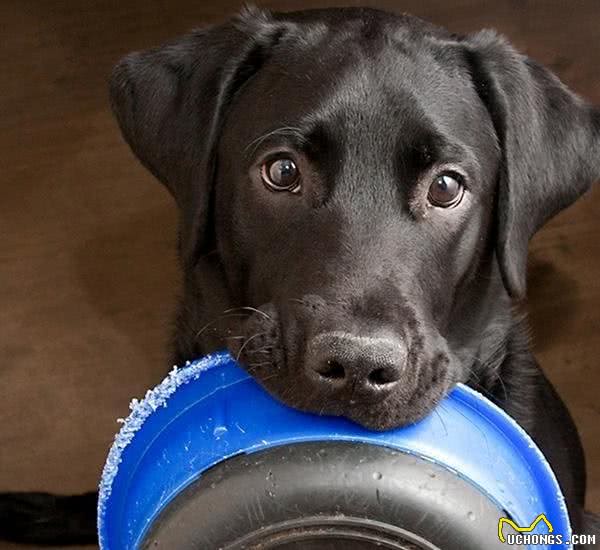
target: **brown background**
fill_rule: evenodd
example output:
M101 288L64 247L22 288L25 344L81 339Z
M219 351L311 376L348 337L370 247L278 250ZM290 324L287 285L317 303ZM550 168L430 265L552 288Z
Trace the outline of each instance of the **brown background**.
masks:
M0 3L0 20L4 22L0 52L0 143L2 191L0 209L0 490L43 490L68 493L93 489L116 428L115 418L126 414L129 400L160 380L166 369L166 344L178 281L174 254L175 212L167 193L139 166L121 140L107 105L106 77L112 65L123 53L152 45L197 25L222 20L239 6L238 2L145 0L76 2L5 0ZM590 478L589 507L600 513L600 372L597 359L600 323L600 261L598 251L600 193L596 190L547 226L533 241L530 273L532 334L539 359L566 399L578 423L587 450ZM496 26L520 48L552 68L574 89L600 105L600 4L597 0L504 2L423 0L390 2L381 0L362 4L413 12L460 32ZM286 9L355 3L346 2L262 2L267 7Z

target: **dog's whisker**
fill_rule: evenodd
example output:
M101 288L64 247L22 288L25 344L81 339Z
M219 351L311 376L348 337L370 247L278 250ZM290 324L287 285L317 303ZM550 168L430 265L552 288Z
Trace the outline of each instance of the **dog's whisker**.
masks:
M209 322L200 329L195 335L195 339L197 340L203 332L207 330L211 326L219 322L224 319L233 318L244 317L248 315L244 313L240 314L231 313L227 314L224 312L216 318Z
M493 393L487 388L477 380L471 380L472 384L476 387L476 389L490 398L495 399L495 397Z
M443 427L445 432L445 436L449 435L448 434L448 432L446 424L443 418L437 409L437 407L433 409L434 414L435 413Z
M500 373L497 373L497 379L503 389L504 397L505 402L508 398L508 392L506 386L502 377Z
M258 367L266 365L272 365L272 362L270 361L263 361L261 362L253 362L248 364L250 368Z
M238 352L236 358L238 362L240 358L243 351L248 344L255 339L266 334L265 332L260 332L262 333L257 333L250 337L243 343Z
M274 376L278 376L278 373L274 373L261 379L262 383L263 382L270 379L276 377Z
M480 374L475 371L472 367L467 365L467 368L471 374L475 376L478 380L472 380L472 383L477 386L478 390L479 390L491 397L495 399L496 397L492 392L481 383L481 378ZM493 374L494 374L494 381L496 381L501 385L505 401L508 397L508 392L504 382L500 373L496 369ZM465 353L464 356L473 359L476 363L483 364L480 357Z
M481 381L481 377L479 373L473 368L469 366L466 367L469 373L477 379L477 383Z
M234 336L226 336L223 338L227 340L232 339L244 339L245 337L245 335L238 335Z
M237 311L242 310L247 310L247 311L256 313L260 314L269 320L272 320L271 316L270 316L265 312L261 310L251 306L241 306L239 307L231 308L225 311L224 313L228 313Z

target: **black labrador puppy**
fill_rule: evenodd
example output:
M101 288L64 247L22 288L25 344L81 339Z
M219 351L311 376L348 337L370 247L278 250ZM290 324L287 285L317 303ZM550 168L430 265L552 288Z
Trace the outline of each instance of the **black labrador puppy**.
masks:
M488 395L528 431L552 463L566 497L575 532L595 530L593 517L584 515L585 465L579 437L570 415L529 351L526 321L512 306L525 295L527 251L530 238L547 220L583 194L600 175L600 112L567 89L550 71L517 52L494 31L458 36L414 17L366 9L348 8L273 14L250 8L226 24L196 31L159 48L129 55L115 68L111 82L112 105L126 140L144 165L170 190L180 208L180 253L184 276L184 294L175 329L174 362L179 363L227 346L270 393L293 407L347 417L378 431L413 422L428 414L457 381L466 383ZM94 539L94 494L60 498L42 494L8 494L1 500L2 534L13 539L65 543Z

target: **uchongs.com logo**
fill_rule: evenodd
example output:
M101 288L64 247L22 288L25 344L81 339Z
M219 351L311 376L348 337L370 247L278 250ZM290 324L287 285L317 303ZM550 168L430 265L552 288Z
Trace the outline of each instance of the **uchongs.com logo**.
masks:
M517 525L512 519L504 517L500 518L498 525L498 536L500 541L509 545L522 545L526 546L533 545L565 545L569 546L584 545L592 545L596 543L596 535L573 534L569 538L562 534L554 533L554 529L552 524L548 519L545 514L541 513L533 520L530 525L524 526ZM540 523L545 524L546 528L544 533L543 527L536 530Z

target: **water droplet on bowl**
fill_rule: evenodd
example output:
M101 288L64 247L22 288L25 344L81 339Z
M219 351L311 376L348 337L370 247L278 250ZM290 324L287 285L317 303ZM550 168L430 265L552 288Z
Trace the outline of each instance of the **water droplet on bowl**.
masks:
M218 426L213 429L213 434L216 438L220 438L221 437L228 432L227 428L224 426Z

